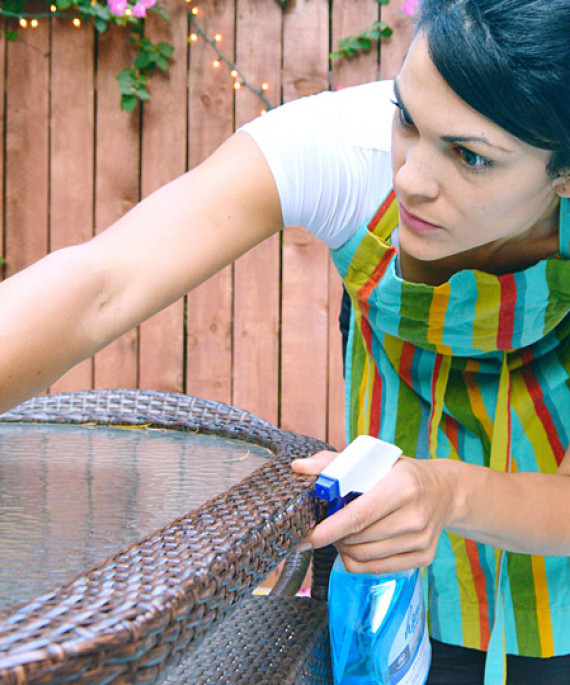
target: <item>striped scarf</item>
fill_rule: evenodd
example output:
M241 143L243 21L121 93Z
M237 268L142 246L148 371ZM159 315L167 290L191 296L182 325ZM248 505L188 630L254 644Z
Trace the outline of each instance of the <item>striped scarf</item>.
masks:
M561 232L561 254L516 273L497 276L474 270L460 271L439 287L406 282L396 274L396 248L390 245L390 235L399 222L397 202L392 190L368 226L363 226L348 243L331 253L352 301L352 319L347 354L347 424L350 441L360 434L370 434L397 444L409 457L459 459L501 471L537 471L554 474L564 455L570 439L570 243L567 231ZM570 653L570 559L506 553L443 530L433 564L426 569L430 633L436 640L491 652L491 637L500 643L499 652L544 657Z

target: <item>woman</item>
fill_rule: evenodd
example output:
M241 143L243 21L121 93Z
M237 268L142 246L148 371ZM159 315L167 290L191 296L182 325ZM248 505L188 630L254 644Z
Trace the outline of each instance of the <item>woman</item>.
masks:
M487 683L502 682L502 663L495 661L505 645L510 683L570 683L568 612L570 595L568 505L569 488L570 374L570 278L568 209L570 154L570 119L562 85L565 78L555 59L568 59L570 9L561 3L439 2L423 2L416 37L395 87L396 112L392 134L393 195L389 195L372 221L332 253L350 294L355 312L349 369L351 435L366 431L398 444L413 460L401 461L381 484L314 530L307 544L317 546L335 542L349 571L381 573L411 566L426 566L433 662L428 683L481 683L488 650ZM326 453L294 466L299 473L318 473L332 457Z
M567 214L570 191L570 103L565 86L570 80L570 8L566 0L423 0L415 39L396 83L376 83L296 101L246 126L201 166L160 190L91 242L56 252L0 286L2 407L7 408L44 388L71 366L176 299L285 224L302 224L326 241L352 299L354 310L347 362L350 434L369 433L398 444L406 455L380 484L320 525L311 533L306 546L336 544L349 571L378 573L425 565L434 660L428 683L482 683L487 651L486 683L503 681L502 653L507 653L509 683L570 683L570 521L567 515L570 492L570 218ZM293 466L300 473L318 473L332 457L327 452Z

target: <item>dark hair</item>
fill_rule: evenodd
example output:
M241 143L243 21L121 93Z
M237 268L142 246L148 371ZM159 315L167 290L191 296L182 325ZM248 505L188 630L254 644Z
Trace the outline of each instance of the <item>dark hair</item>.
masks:
M437 69L447 83L466 103L516 137L531 145L554 152L547 171L555 177L570 169L570 0L421 0L416 31L424 33L427 37L430 55Z

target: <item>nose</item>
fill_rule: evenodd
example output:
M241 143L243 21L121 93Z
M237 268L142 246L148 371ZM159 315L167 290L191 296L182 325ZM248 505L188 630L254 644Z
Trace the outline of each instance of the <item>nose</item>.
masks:
M430 200L437 198L439 191L439 184L437 176L437 164L427 145L420 140L416 140L411 144L398 151L394 158L394 186L398 196L403 197Z

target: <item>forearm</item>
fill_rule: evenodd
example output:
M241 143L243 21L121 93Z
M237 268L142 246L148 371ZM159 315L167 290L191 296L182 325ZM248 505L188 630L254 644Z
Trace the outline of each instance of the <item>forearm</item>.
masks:
M453 478L457 486L454 498L455 505L453 509L452 519L446 527L450 531L467 538L491 545L500 549L522 553L570 556L570 477L562 470L555 474L525 473L501 473L485 468L445 459L439 466L453 470Z

